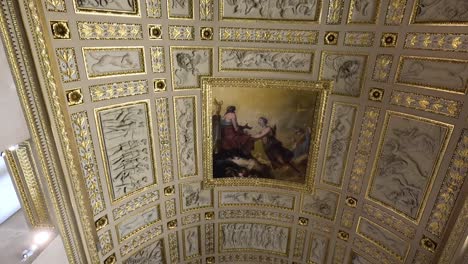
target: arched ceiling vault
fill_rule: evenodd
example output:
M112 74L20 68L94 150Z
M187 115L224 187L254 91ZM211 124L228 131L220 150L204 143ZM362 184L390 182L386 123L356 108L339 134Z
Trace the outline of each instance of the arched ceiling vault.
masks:
M457 261L467 221L466 182L468 163L467 97L468 81L468 2L461 0L166 0L1 0L4 41L30 125L52 205L71 263L421 263ZM232 129L235 114L239 125L249 124L251 136ZM236 106L236 112L224 116L230 105Z

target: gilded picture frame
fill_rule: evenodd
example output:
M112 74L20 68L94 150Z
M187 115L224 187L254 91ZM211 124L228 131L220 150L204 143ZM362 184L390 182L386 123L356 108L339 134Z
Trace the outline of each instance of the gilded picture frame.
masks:
M225 186L262 186L312 192L317 169L318 156L325 106L332 87L332 82L326 81L301 81L233 78L202 78L202 110L204 187ZM260 93L274 97L264 100L263 109L257 101L244 104L238 104L241 115L238 122L243 124L251 118L251 125L238 125L242 130L243 137L254 142L247 147L231 148L227 147L232 142L226 129L230 129L227 125L221 126L221 122L225 122L228 115L220 116L219 111L232 109L232 102L241 102L240 97L251 98ZM307 132L307 140L293 142L297 133L302 140ZM279 113L278 110L265 111L265 109L277 109L278 106L283 106L284 113ZM296 157L299 143L303 146L301 154ZM245 130L258 131L256 136ZM268 142L275 142L273 150ZM245 162L254 163L254 165L245 165ZM304 101L310 102L306 107ZM265 88L271 91L265 93ZM227 97L232 94L231 100ZM246 111L252 113L246 115ZM300 116L302 110L304 115Z

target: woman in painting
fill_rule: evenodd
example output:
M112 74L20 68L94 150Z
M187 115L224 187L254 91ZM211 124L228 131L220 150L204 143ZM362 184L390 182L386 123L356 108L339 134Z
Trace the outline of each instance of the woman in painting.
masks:
M288 166L299 173L301 172L291 163L291 161L294 155L293 152L283 146L282 142L276 138L276 126L272 127L268 125L268 120L264 117L259 117L258 123L263 130L258 134L251 137L257 139L261 139L263 144L264 151L270 161L272 168L275 169L280 168L284 166Z
M251 129L247 124L244 126L240 126L237 121L236 108L235 106L228 106L226 112L223 117L221 121L221 133L222 141L221 146L222 150L230 152L238 152L235 154L241 154L244 156L249 157L254 145L254 141L249 135L244 132L244 129Z

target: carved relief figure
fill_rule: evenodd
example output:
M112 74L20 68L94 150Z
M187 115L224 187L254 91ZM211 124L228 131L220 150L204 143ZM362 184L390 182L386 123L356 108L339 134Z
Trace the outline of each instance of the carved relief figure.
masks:
M174 100L175 106L176 123L177 137L177 150L179 166L179 174L183 177L188 177L196 175L197 171L197 159L196 148L195 127L196 123L194 111L195 111L195 104L194 97L181 97Z
M182 50L172 49L172 55L174 80L173 80L175 88L194 88L199 86L199 76L211 74L211 68L210 64L211 58L211 52L208 50Z
M168 0L169 13L169 17L176 17L189 18L193 16L192 11L193 0L170 0L169 2Z
M367 260L363 257L359 255L354 252L352 252L351 255L351 264L372 264L371 262Z
M221 192L221 204L250 204L272 206L290 208L292 209L294 205L294 196L284 195L280 194L256 192Z
M340 94L352 96L359 96L361 91L362 81L365 68L366 56L346 55L342 55L323 53L322 67L321 72L321 79L328 80L335 80L334 92Z
M247 88L234 91L223 88L214 90L213 95L217 102L221 101L226 102L227 106L223 115L216 113L212 117L213 131L219 131L219 136L213 144L213 178L259 178L276 179L297 182L305 182L309 153L311 135L307 133L314 122L310 119L314 114L316 99L315 93L307 93L285 89ZM262 98L263 103L258 103L257 98ZM262 93L265 89L269 92Z
M163 264L165 263L164 254L164 249L162 240L158 240L152 243L151 243L146 247L136 253L123 262L125 263L123 264L150 264L159 263Z
M349 22L354 23L373 23L375 20L377 15L379 2L376 0L353 0L352 5L353 9L349 12L351 12L348 23Z
M76 0L76 4L78 9L90 10L101 11L99 10L108 11L113 11L125 13L136 13L138 8L135 0Z
M306 72L310 71L312 60L312 55L307 53L282 52L268 51L239 50L237 49L224 49L221 54L222 56L222 69L247 69L265 70L288 71L295 71Z
M425 195L427 185L430 181L433 175L433 170L447 132L447 128L415 120L397 117L392 116L388 124L388 129L385 136L380 156L375 173L375 178L372 184L370 196L401 212L412 218L416 217Z
M210 206L212 202L211 190L202 190L199 182L188 184L183 184L181 189L182 195L182 205L184 210Z
M303 211L317 215L328 219L333 220L335 215L336 209L338 202L339 195L333 192L328 191L319 189L316 189L314 195L305 195L303 201L303 208L302 206Z
M314 234L312 238L310 253L310 260L314 263L325 263L326 253L327 253L328 239L321 237L317 236Z
M325 164L325 172L322 177L327 182L337 185L341 184L342 179L342 175L344 171L347 156L352 133L355 115L357 109L353 106L337 104L334 109L334 121L331 125L330 134L330 139L327 148L327 154Z
M398 77L399 82L414 84L418 84L438 88L436 87L444 88L455 91L463 92L468 86L468 62L463 63L457 62L451 62L447 60L441 60L437 61L431 60L417 60L409 58L410 59L404 59L401 69L401 73Z
M120 74L140 73L145 71L143 61L142 49L84 49L84 55L86 63L87 72L90 77L105 76Z
M258 250L273 251L286 254L289 235L289 230L285 227L264 224L248 223L235 223L231 224L221 224L222 240L222 250L237 249L251 249Z
M200 241L199 236L199 228L197 227L194 227L184 230L185 240L185 251L186 257L189 257L193 256L198 255L200 254L199 241Z
M146 104L138 104L138 105L122 107L99 112L100 124L104 140L104 144L109 175L111 180L115 200L116 199L153 183L154 181L152 165L152 151L149 142L149 129L148 125Z
M417 0L417 3L415 13L415 22L468 22L468 2L464 0Z
M292 20L297 19L310 20L312 21L317 19L317 0L223 0L224 4L223 13L224 17L247 18L276 19L288 19Z

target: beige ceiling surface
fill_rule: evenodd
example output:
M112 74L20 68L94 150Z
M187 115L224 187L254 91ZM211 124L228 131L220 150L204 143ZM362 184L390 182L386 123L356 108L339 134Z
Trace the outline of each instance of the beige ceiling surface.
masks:
M97 231L80 227L89 262L145 263L430 263L436 256L453 257L442 253L450 215L456 218L461 210L454 210L464 199L463 188L468 166L468 142L466 94L468 87L468 2L461 0L222 0L64 0L24 1L20 2L31 40L36 39L33 53L37 60L44 55L37 36L43 34L48 48L51 69L64 103L64 127L70 128L65 140L71 142L71 153L78 159L83 187L69 183L75 214L86 219L86 213L96 222ZM201 187L205 172L203 135L201 77L232 77L311 81L326 80L334 81L333 91L325 103L323 123L312 193L284 184L280 187L240 186ZM53 105L48 105L50 119L57 120ZM44 96L50 104L54 95L44 88ZM92 236L96 232L99 239L98 254ZM77 194L84 187L89 200ZM53 77L42 75L46 83ZM68 150L61 149L65 161Z

